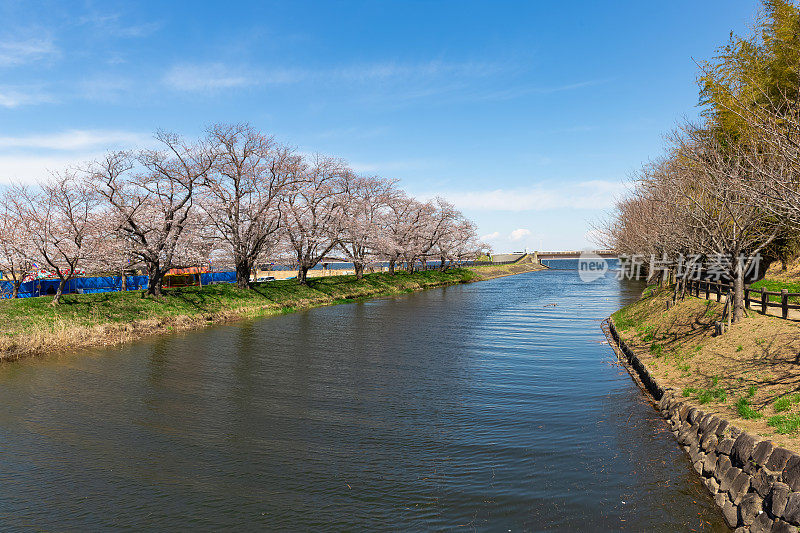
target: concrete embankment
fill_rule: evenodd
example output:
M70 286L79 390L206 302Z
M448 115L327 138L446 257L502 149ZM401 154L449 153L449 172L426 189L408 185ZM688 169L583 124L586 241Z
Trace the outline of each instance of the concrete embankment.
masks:
M706 412L682 400L677 390L664 386L637 354L633 352L619 335L613 321L609 319L607 334L620 359L640 386L652 397L661 414L668 422L676 439L687 453L694 468L720 508L727 524L738 532L797 532L800 525L800 455L759 436L751 434L733 425L721 416Z

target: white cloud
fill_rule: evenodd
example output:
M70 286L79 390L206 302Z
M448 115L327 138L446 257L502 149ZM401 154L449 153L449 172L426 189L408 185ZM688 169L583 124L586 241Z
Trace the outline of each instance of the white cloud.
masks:
M29 149L38 149L70 151L102 147L111 147L123 145L131 147L149 142L149 136L132 132L113 130L69 130L64 132L14 137L6 136L0 137L0 149L16 148Z
M531 231L525 228L514 229L510 234L508 238L512 241L519 241L526 237L531 235Z
M18 182L31 183L47 179L53 172L83 166L88 162L99 159L109 149L144 147L154 142L150 135L120 130L69 130L60 132L19 136L0 136L0 183Z
M164 82L173 89L185 91L211 91L221 89L243 87L255 84L256 80L247 74L235 71L219 63L201 65L182 65L176 66L169 70L164 78Z
M58 54L58 50L54 45L52 39L48 38L37 37L23 40L10 40L0 42L0 67L6 67L19 65L36 61Z
M20 87L0 86L0 107L13 108L25 105L29 105L54 102L55 100L52 96L42 91L41 89L32 87Z
M500 233L500 232L495 231L495 232L484 235L480 237L480 240L484 241L495 240L499 238L501 234Z
M384 80L391 78L401 78L405 80L412 78L447 76L452 77L484 77L496 74L503 69L494 63L467 62L463 63L438 61L429 61L418 63L404 63L390 62L358 64L335 69L326 75L352 81Z
M102 14L94 13L80 18L78 22L82 24L94 26L94 30L116 37L129 38L137 38L149 36L163 26L162 22L157 21L135 24L129 24L120 13L112 13Z
M356 64L328 69L303 69L278 67L266 70L245 65L231 66L219 62L201 63L187 63L176 65L167 71L163 79L165 84L175 90L199 92L252 86L292 84L307 81L319 83L331 83L335 82L347 84L398 80L406 84L410 81L417 81L438 78L450 81L455 78L474 78L491 76L499 72L502 68L489 63L451 63L439 61L404 64L392 62ZM425 88L427 92L433 89Z
M627 185L620 182L597 180L591 180L572 184L568 183L558 186L537 186L529 188L443 192L439 193L460 208L484 211L536 211L562 208L585 209L603 209L612 207L616 198L625 192ZM434 197L435 193L425 196Z
M0 155L0 183L7 184L12 182L21 183L33 183L48 179L52 172L79 166L93 159L99 158L103 153L89 153L58 156L36 155Z

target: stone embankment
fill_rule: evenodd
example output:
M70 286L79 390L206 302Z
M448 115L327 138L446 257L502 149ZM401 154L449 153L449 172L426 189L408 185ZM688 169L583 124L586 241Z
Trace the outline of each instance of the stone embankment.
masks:
M732 425L725 419L692 406L682 399L676 390L662 387L656 378L618 335L613 323L610 319L608 335L618 354L634 378L653 398L663 417L668 421L677 440L689 456L695 470L702 478L704 484L712 494L728 525L737 532L797 532L800 525L800 455L776 445L767 439L752 435Z

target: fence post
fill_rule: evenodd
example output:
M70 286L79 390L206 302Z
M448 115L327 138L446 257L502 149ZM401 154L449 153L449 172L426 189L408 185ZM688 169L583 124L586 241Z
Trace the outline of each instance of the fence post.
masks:
M781 289L781 298L782 316L783 320L788 318L788 289Z
M707 281L705 283L705 297L706 299L710 299L710 295L711 285L710 287L711 282Z
M745 306L747 310L750 310L750 289L744 289L744 292Z
M767 296L765 293L765 288L763 287L760 289L761 293L761 298L762 314L766 314L767 312Z
M733 291L728 291L726 304L728 307L727 322L727 326L729 331L732 323L733 305Z
M719 302L721 301L721 288L720 284L717 284L716 287L716 301Z

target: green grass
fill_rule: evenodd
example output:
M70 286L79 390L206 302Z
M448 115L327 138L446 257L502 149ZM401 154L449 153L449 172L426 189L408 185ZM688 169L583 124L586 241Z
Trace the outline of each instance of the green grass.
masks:
M161 299L145 298L141 291L63 295L60 305L52 306L50 296L0 301L0 321L3 325L0 337L5 347L24 347L26 337L33 332L46 337L47 332L109 324L125 324L145 319L166 319L182 316L213 321L215 314L230 314L246 317L266 316L293 311L297 309L391 295L440 286L469 282L480 278L470 269L450 269L446 271L404 272L367 274L360 281L353 276L335 276L310 279L308 285L300 285L294 280L277 281L254 284L253 289L240 289L231 284L165 289Z
M783 289L787 289L791 293L800 293L800 282L791 282L774 280L765 278L750 285L750 288L758 290L763 287L766 291L775 292L779 292ZM800 296L789 297L790 303L800 303ZM780 302L780 296L773 296L768 297L770 301ZM751 293L751 297L758 297ZM757 303L753 303L750 305L758 305Z
M682 392L682 393L685 398L696 394L699 404L706 404L713 401L718 402L723 402L727 400L727 392L721 387L703 388L685 387Z
M651 344L650 349L649 348L651 354L652 354L656 357L660 357L663 353L664 346L662 344L654 343L655 344Z
M790 414L788 415L776 415L769 418L767 422L768 425L774 427L777 433L782 434L787 434L796 432L800 427L800 415L796 414Z
M794 393L794 394L782 396L774 401L773 406L775 412L781 412L789 410L793 405L800 402L800 393Z
M763 414L753 409L750 403L748 398L743 396L738 399L735 405L737 411L740 417L748 420L753 419L761 418Z
M709 389L697 389L697 397L700 404L706 404L712 402L710 401L722 402L726 401L727 397L727 393L724 389L720 387Z

